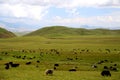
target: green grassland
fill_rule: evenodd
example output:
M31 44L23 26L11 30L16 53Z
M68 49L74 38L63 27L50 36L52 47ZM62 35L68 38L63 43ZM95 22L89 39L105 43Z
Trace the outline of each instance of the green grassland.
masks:
M95 49L98 48L96 49L103 48L101 49L110 48L118 48L120 47L119 43L120 45L120 37L118 36L76 36L72 37L70 36L64 37L60 37L54 38L56 37L52 38L54 37L50 38L48 38L36 36L31 36L33 37L29 36L31 37L20 37L5 39L0 39L0 49L13 49L11 48L16 49L31 49L46 48L59 48L57 49L62 48L66 49L81 48L89 48L93 49L91 48Z
M50 37L34 36L30 36L18 37L6 39L0 39L0 80L119 80L120 78L120 36L118 35L103 35L99 36L95 35L90 35L92 36L69 36L63 37L65 36L54 37ZM108 66L108 67L113 65L117 63L117 67L118 71L111 71L112 76L110 77L104 77L100 75L101 71L103 70L103 66ZM6 70L4 64L11 61L15 63L19 63L20 65L19 67L13 68L10 67L10 69ZM55 71L54 69L54 72L52 76L48 75L45 75L45 70L48 69L53 69L55 63L59 64L59 65ZM75 67L76 67L77 71L75 72L69 72L68 70ZM107 62L101 63L103 64L97 64L101 60L107 60ZM91 66L96 63L98 67L99 68L92 68ZM26 62L30 62L28 61L33 62L29 65L26 65ZM57 51L52 51L50 50L54 49ZM25 59L24 58L23 60L24 56L26 56ZM36 61L40 61L39 63Z

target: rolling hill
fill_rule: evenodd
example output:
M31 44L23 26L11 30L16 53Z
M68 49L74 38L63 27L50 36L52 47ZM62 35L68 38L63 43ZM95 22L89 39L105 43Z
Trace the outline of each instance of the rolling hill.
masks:
M15 37L17 36L13 33L5 29L0 27L0 38L10 38Z
M38 36L53 37L68 36L73 36L88 35L120 35L120 30L116 30L102 29L91 29L77 28L70 28L63 26L53 26L49 27L45 27L37 30L26 35L24 36Z

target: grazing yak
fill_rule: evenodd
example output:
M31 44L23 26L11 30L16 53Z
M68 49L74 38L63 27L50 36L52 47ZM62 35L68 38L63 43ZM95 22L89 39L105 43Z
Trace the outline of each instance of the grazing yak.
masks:
M95 63L94 65L93 63L92 68L97 68L98 67Z
M53 70L51 69L47 69L46 71L45 69L45 74L48 75L53 75Z
M108 67L106 66L104 66L104 69L101 73L102 76L111 76L111 74Z
M70 72L76 71L76 69L69 69Z
M109 70L103 70L101 73L102 76L111 76L111 74Z
M77 71L77 68L79 67L76 66L72 68L67 71L73 72Z
M33 62L26 62L26 65L29 65Z
M21 64L16 64L12 62L8 62L10 63L5 63L6 67L5 65L5 69L9 69L11 65L12 68L13 67L17 67Z
M9 63L5 63L6 67L5 65L5 69L9 69Z
M60 64L54 64L54 70L56 70L59 65Z
M60 65L58 64L54 64L54 66L58 67Z
M118 71L117 66L117 64L112 65L114 66L110 66L110 70L113 71Z
M21 64L16 64L12 62L10 62L8 63L12 66L10 67L17 67Z

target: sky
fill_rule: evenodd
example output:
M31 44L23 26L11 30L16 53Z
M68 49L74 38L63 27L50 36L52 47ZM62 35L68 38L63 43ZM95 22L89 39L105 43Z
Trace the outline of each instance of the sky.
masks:
M20 31L18 32L27 31L32 31L48 26L57 26L55 25L67 26L76 28L80 28L95 29L95 28L120 29L120 0L0 0L0 27L2 27L11 31Z

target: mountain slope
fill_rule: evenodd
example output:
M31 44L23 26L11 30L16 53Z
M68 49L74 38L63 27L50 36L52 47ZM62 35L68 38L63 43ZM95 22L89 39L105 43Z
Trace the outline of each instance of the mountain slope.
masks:
M46 27L35 31L29 34L26 35L29 36L33 36L37 35L42 36L51 36L49 35L53 36L52 35L56 36L54 35L58 36L69 35L78 34L73 30L75 29L65 27L63 26L54 26L50 27Z
M50 26L52 27L47 27L37 30L26 35L24 36L45 36L50 37L65 36L71 36L86 35L120 35L120 30L115 30L101 29L90 29L76 28L70 28L63 26Z
M0 27L0 38L9 38L16 37L16 35L9 31Z

